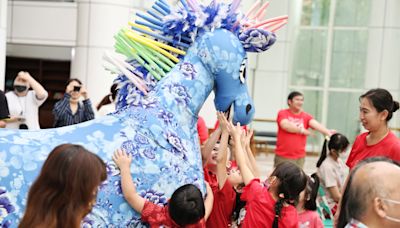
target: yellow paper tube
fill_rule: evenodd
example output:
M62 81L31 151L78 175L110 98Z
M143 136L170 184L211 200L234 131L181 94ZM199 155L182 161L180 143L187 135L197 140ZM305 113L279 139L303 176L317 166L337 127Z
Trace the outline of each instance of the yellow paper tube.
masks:
M150 42L160 47L173 52L177 54L184 55L186 54L186 52L171 46L154 40L149 38L143 37L146 39ZM148 27L140 25L134 23L130 23L131 26L138 28L143 29L147 31L148 31L147 29L149 29ZM146 29L144 28L148 28Z
M127 36L132 39L138 42L150 47L159 52L173 61L177 63L179 62L179 59L174 56L163 49L152 43L147 40L150 40L142 36L138 35L133 32L128 30L126 33Z

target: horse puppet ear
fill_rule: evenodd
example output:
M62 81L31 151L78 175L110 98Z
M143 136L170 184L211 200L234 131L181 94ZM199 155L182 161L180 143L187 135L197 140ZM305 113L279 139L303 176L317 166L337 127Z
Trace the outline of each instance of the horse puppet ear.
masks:
M276 39L276 35L273 33L263 29L257 28L251 28L245 30L240 33L238 37L244 48L246 52L262 52L267 50L275 43Z

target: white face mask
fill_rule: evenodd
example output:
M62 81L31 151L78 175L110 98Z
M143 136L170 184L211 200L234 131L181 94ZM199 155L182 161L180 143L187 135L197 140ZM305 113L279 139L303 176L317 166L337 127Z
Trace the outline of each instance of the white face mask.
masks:
M397 223L400 223L400 219L398 218L394 218L389 216L385 216L386 219ZM381 199L389 203L398 204L400 204L400 201L388 199Z
M347 153L346 152L343 152L339 153L339 155L340 159L345 160L347 157Z

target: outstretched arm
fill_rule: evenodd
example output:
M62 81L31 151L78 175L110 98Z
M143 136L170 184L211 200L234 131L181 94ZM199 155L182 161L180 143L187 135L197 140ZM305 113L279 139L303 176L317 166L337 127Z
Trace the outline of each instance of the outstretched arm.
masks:
M205 213L204 219L207 220L211 213L213 207L213 203L214 199L213 193L211 188L207 182L205 182L207 190L207 195L205 201L204 199Z
M234 151L236 159L237 162L245 184L246 186L252 179L256 178L255 177L248 166L246 160L246 156L241 144L241 139L242 129L239 123L235 126L231 123L229 123L228 127L230 135L232 136L234 143Z
M219 188L220 189L222 189L225 184L227 177L226 165L227 161L227 149L229 134L227 126L229 124L226 118L223 113L219 112L218 111L217 115L221 130L222 130L222 134L220 144L218 151L217 160L217 177Z
M310 127L317 131L318 131L326 136L330 136L336 132L335 130L330 130L328 129L324 126L314 119L310 120L309 123Z
M306 135L310 135L312 133L306 129L299 127L292 123L287 119L282 119L279 123L280 127L284 129L286 131L292 133L302 134Z
M255 177L260 177L260 172L257 165L252 151L251 152L250 142L253 135L254 131L255 130L251 129L247 131L246 134L241 137L244 138L244 145L242 144L243 147L246 152L248 164L249 167Z
M135 185L132 180L132 177L130 171L130 166L132 159L131 155L129 155L124 151L120 149L117 149L113 155L113 159L117 166L119 167L121 175L121 185L123 194L128 203L131 205L134 210L141 214L146 200L137 193Z
M201 149L203 165L204 166L206 165L209 158L217 142L221 135L221 127L219 126L209 137L202 148Z

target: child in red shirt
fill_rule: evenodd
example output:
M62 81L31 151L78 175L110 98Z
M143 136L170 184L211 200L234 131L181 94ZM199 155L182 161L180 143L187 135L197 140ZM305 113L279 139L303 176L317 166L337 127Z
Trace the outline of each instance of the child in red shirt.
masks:
M313 173L308 179L307 185L305 189L300 193L298 206L297 204L296 208L298 213L299 224L299 228L322 228L324 227L321 219L319 215L316 211L317 209L316 200L318 192L319 184L319 179L316 173Z
M235 207L236 195L237 195L236 191L243 185L243 180L235 161L228 161L228 144L229 134L227 126L228 126L228 121L223 113L218 112L217 117L220 124L218 129L221 131L221 137L219 147L211 152L211 159L209 159L205 169L205 179L213 183L211 186L214 196L214 200L213 209L209 218L207 221L207 227L213 228L226 227L230 226L233 210ZM243 137L242 144L244 146L248 144L252 136L248 133L247 137Z
M119 168L121 173L121 185L124 196L127 201L137 212L141 214L141 218L143 222L147 222L153 228L162 226L170 228L186 227L189 228L201 228L206 227L205 222L210 214L212 209L213 199L213 195L210 187L206 182L207 188L207 196L203 203L202 192L195 186L191 184L187 184L180 187L173 193L167 206L160 206L153 203L140 196L137 192L130 173L130 166L132 157L121 150L117 150L113 156L113 160Z
M236 127L229 123L228 128L235 143L235 156L237 161L245 184L241 198L242 200L246 201L246 213L242 227L245 228L249 227L254 228L261 227L259 228L270 227L277 228L278 226L289 228L298 228L298 220L296 208L293 205L298 199L300 192L304 190L307 182L307 178L303 170L292 163L288 162L283 162L277 166L269 178L270 185L268 189L261 184L259 179L255 178L248 165L243 151L240 142L242 131L239 123Z
M216 179L216 186L213 186L212 188L214 196L214 200L213 209L207 222L207 227L211 228L228 227L232 213L235 203L236 192L234 191L233 187L228 179L227 170L226 163L227 165L227 152L228 148L227 147L229 135L226 125L227 125L227 121L223 113L218 112L217 115L218 119L221 123L220 127L222 131L219 148L218 148L215 159L216 163L216 171L215 175Z

